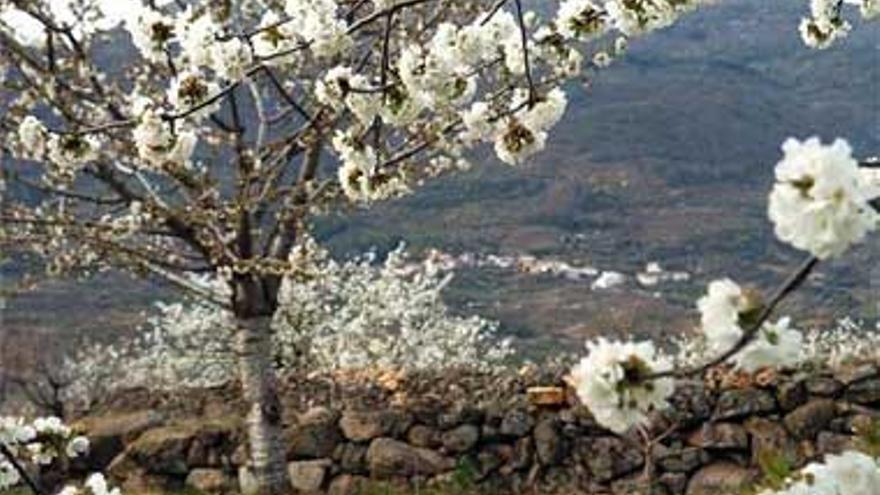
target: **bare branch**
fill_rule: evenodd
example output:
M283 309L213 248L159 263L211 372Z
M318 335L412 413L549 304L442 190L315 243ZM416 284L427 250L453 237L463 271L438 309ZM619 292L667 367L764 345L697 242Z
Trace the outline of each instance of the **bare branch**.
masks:
M491 21L491 20L495 15L509 0L497 0L496 2L490 10L484 17L481 21L481 25L484 25Z
M261 67L268 78L279 94L289 106L302 116L307 120L311 120L312 118L306 110L289 95L270 67L265 65Z
M528 41L527 29L523 15L521 0L515 0L516 9L521 38L525 75L527 80L529 92L528 105L530 109L536 102L537 98L535 84L532 77Z

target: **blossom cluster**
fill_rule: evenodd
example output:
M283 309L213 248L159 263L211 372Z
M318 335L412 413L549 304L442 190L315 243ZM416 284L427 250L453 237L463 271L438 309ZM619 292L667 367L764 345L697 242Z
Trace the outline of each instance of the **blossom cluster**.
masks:
M434 120L431 142L436 153L454 158L439 162L449 165L427 167L431 174L462 168L462 150L481 141L492 142L500 160L518 165L545 146L548 132L565 112L564 80L580 74L585 42L616 36L611 48L595 51L592 65L600 69L625 52L629 38L671 25L679 16L712 0L671 1L563 0L552 18L543 21L532 11L519 18L507 10L438 23L427 42L408 42L396 31L388 38L397 61L385 60L382 75L355 70L350 63L323 68L313 88L316 102L335 111L348 110L356 117L349 127L337 129L332 143L340 161L339 179L343 192L354 202L369 202L410 192L411 177L405 167L383 167L387 151L365 142L364 131L380 121L406 133ZM123 26L143 58L152 64L172 66L173 76L162 94L149 94L148 85L138 84L128 99L134 125L132 133L139 160L154 170L188 164L199 138L193 123L171 121L167 112L184 112L198 119L220 108L208 101L219 92L221 80L237 83L248 76L249 70L264 63L286 69L309 52L320 62L349 53L356 45L352 22L332 0L313 1L287 0L279 8L255 9L256 19L235 18L242 25L254 24L249 35L238 35L231 27L230 13L215 13L191 6L183 10L142 5L125 16ZM95 160L104 144L89 134L67 136L50 133L31 115L20 123L21 156L46 159L67 183L85 163ZM490 86L509 82L504 74L523 77L530 54L536 79L544 69L554 76L525 87L521 80L514 84L515 93L499 101ZM813 20L808 32L828 33L837 24L833 0L812 1ZM866 18L876 13L876 0L858 1ZM374 15L397 9L394 2L374 2ZM499 55L504 71L499 76L486 69L497 65ZM446 129L458 129L461 135L450 140L443 135ZM80 25L99 15L79 15ZM101 32L95 27L82 30L92 35Z
M57 495L121 495L121 490L115 487L111 488L103 474L99 473L93 473L83 482L82 486L66 485Z
M152 107L149 100L141 99L136 106L135 113L138 119L138 124L134 127L132 134L139 156L147 167L161 170L165 164L188 164L196 146L197 140L195 132L190 129L179 129L173 132L169 123L164 120L159 112Z
M407 370L465 367L480 368L500 366L514 353L508 341L497 336L498 323L476 316L454 315L441 297L453 275L429 258L416 262L401 247L392 251L382 263L377 263L374 254L339 263L310 240L296 248L294 255L307 274L285 281L273 325L274 361L279 370L304 369L318 371L380 367ZM133 340L124 340L112 345L86 344L63 360L65 380L71 382L64 391L66 401L84 409L114 390L131 387L166 388L218 386L236 378L237 355L233 346L236 327L231 312L205 302L160 303ZM228 293L228 286L222 280L201 278L196 283Z
M880 215L869 203L873 199L874 185L867 173L859 169L858 163L852 156L852 149L845 140L837 139L830 145L824 145L816 136L802 142L790 137L782 146L784 156L776 168L776 183L771 193L769 203L769 216L775 227L777 237L797 248L808 251L820 259L838 256L878 227Z
M850 365L868 362L880 362L880 320L872 323L854 320L848 317L839 320L831 327L819 326L805 330L801 361L805 365L819 367L828 367L835 369Z
M372 255L339 264L313 242L305 241L294 252L303 266L311 267L304 279L287 279L282 287L275 319L276 338L282 360L288 365L314 369L362 368L375 366L400 369L439 369L461 367L492 367L502 364L512 353L509 342L497 336L498 323L476 316L455 315L443 301L442 294L454 275L443 270L429 259L422 262L412 260L402 246L388 253L383 263L376 265Z
M861 168L853 157L850 145L840 138L825 146L816 136L802 142L790 137L782 146L784 156L775 168L776 182L769 196L768 215L779 239L820 259L839 256L854 244L860 242L880 224L880 213L871 203L878 195L873 171ZM743 327L749 327L764 307L755 292L742 289L729 279L711 284L708 295L698 303L702 316L702 324L710 352L721 352L730 348L742 337ZM755 339L732 359L739 368L749 371L764 367L783 367L795 365L804 359L803 334L789 326L789 318L783 318L774 323L765 323L758 331Z
M48 160L52 167L47 169L45 178L47 182L61 184L70 183L78 171L89 162L97 159L102 143L97 137L92 135L64 134L50 132L40 119L28 114L19 125L17 135L19 156L25 159L37 161Z
M651 374L670 370L673 362L658 353L651 342L631 343L615 343L601 338L587 344L589 352L571 371L570 380L578 396L589 408L596 420L602 425L617 433L624 433L633 426L647 422L647 412L667 408L667 400L674 390L674 382L672 378L648 379Z
M432 2L360 2L348 9L333 0L248 1L230 5L200 0L189 2L135 2L110 14L94 1L41 9L33 1L0 5L0 36L14 48L0 70L11 84L4 105L4 145L27 163L11 161L10 168L29 167L8 176L40 178L41 205L15 201L8 207L15 226L3 232L5 241L40 253L52 274L120 267L136 272L181 274L194 265L244 267L229 245L243 223L230 221L238 212L267 212L273 222L286 223L289 209L277 207L292 201L307 203L294 214L311 215L345 203L366 204L409 193L432 177L469 169L468 151L484 142L494 147L502 160L517 165L540 151L567 107L566 81L581 75L587 38L570 27L589 7L581 2L562 2L558 12L515 12L509 5L494 11L487 2L461 2L436 10ZM622 55L627 37L661 27L699 0L664 2L664 22L644 2L624 2L617 12L642 18L638 31L612 19L598 24L597 38L615 36L614 49L596 52L594 68L607 66L609 54ZM315 173L298 173L299 161L290 159L308 142L320 161L335 155L334 167L320 166ZM128 56L107 64L92 55L110 50L133 48L140 57ZM254 260L246 269L258 271L286 256L287 252ZM239 180L230 182L226 159L233 158ZM300 176L295 188L284 186L279 178ZM280 235L285 229L266 228L248 232ZM120 28L132 45L117 47Z
M482 142L491 143L499 159L511 165L520 164L544 148L549 132L566 111L567 99L562 82L581 73L583 57L581 42L619 33L612 50L598 50L593 57L593 66L601 69L626 50L627 38L667 26L683 13L705 1L606 2L597 4L590 1L569 0L562 1L554 18L542 23L533 11L519 19L510 12L502 10L464 24L441 22L427 43L402 44L397 62L390 72L392 88L377 87L386 81L375 81L345 65L330 68L315 86L318 100L336 111L349 110L356 117L354 125L346 131L339 131L333 144L342 163L339 177L346 195L355 202L368 202L406 192L406 188L379 171L383 160L382 151L357 139L379 119L399 128L416 127L419 121L431 117L450 121L441 129L461 129L456 139L436 139L435 146L459 161L463 150ZM501 99L486 87L495 77L503 81L510 76L529 78L527 86L520 84L508 98ZM499 76L490 76L485 69L501 63L504 70ZM541 73L546 75L541 83L533 82Z
M0 454L0 490L5 490L22 482L21 474L13 461L22 469L26 466L46 466L52 464L58 457L73 458L86 454L89 447L88 439L78 435L57 417L42 417L29 422L19 417L0 417L0 444L14 459L8 459L5 454Z
M813 462L805 467L789 479L782 488L770 488L760 491L759 495L874 495L880 485L880 459L871 456L854 450L850 450L837 455L827 455L822 462Z
M709 284L708 293L696 303L701 314L701 328L705 341L709 357L721 354L730 349L740 341L747 327L751 326L763 308L760 297L756 292L744 289L730 279L716 280ZM790 318L782 318L774 323L765 322L753 340L732 358L736 367L748 372L768 367L783 368L793 366L799 362L803 337L800 331L790 327Z
M852 28L851 24L842 17L843 3L858 5L862 17L866 20L872 20L880 16L880 1L876 0L810 0L810 16L802 18L799 27L801 37L805 44L811 48L822 49L828 48L840 39L846 37Z

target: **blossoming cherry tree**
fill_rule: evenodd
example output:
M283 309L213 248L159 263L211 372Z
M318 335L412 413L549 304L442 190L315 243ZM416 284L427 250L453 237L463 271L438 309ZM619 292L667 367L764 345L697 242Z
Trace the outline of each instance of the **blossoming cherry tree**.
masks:
M545 17L524 10L522 0L371 0L341 3L334 0L132 2L122 26L127 44L97 1L45 2L34 0L1 0L0 9L3 167L2 244L41 256L51 274L84 274L112 268L154 276L233 312L236 327L240 378L250 409L247 420L252 468L261 493L281 493L288 489L280 431L282 416L271 364L270 321L276 309L282 280L295 280L301 269L288 257L313 215L330 209L363 206L407 194L430 178L468 168L467 151L488 142L501 160L516 166L539 152L567 106L566 82L607 65L625 50L628 39L672 24L679 16L710 0L564 0ZM821 42L841 38L840 1L831 3L836 9L812 8L816 21L805 32ZM229 290L218 293L190 280L201 273L221 276ZM875 0L860 0L864 15L875 13Z

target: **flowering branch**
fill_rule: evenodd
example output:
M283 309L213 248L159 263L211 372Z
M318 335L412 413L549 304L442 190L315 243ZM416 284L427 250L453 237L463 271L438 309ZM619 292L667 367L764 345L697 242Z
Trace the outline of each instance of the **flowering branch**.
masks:
M16 457L4 443L0 441L0 453L15 470L20 478L24 481L33 494L38 495L49 495L42 490L38 484L21 464Z
M684 378L702 374L707 370L724 363L737 354L753 341L758 333L764 326L772 315L777 306L791 294L801 287L818 264L820 260L815 256L810 256L776 290L766 305L763 306L759 314L752 324L743 333L739 340L732 346L716 357L702 365L688 369L672 370L646 375L644 380L652 380L669 377Z
M71 428L63 423L58 417L39 417L30 423L19 417L0 417L0 474L0 490L4 491L23 482L36 495L49 495L28 472L24 465L49 466L61 460L69 460L85 454L89 448L89 442L86 437L77 435ZM110 490L102 474L94 472L83 484L91 491L91 495L119 495L118 489ZM74 495L80 492L72 486L66 486L61 493Z
M601 424L619 433L650 421L646 412L667 407L667 400L675 391L674 379L691 377L721 364L731 363L736 370L749 373L764 369L778 369L802 364L804 335L790 326L788 317L771 324L770 318L778 306L791 294L803 286L820 261L838 256L880 226L880 210L877 203L880 177L860 166L847 142L839 138L827 146L815 137L802 141L790 137L782 146L784 155L775 168L776 181L769 197L768 215L779 239L809 253L809 257L779 286L765 304L755 292L743 289L729 278L709 283L708 294L696 302L701 314L701 328L704 337L698 350L713 353L713 358L694 366L673 367L672 359L656 352L652 342L618 343L603 340L588 343L589 354L572 369L571 382L579 396Z

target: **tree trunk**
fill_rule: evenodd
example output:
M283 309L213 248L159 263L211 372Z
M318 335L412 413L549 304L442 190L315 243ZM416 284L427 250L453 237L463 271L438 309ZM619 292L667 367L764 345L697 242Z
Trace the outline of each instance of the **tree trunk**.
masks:
M238 333L239 371L244 399L249 407L246 422L250 451L251 467L256 485L255 492L261 495L275 495L291 492L286 466L285 451L282 442L282 409L278 397L277 382L271 358L272 354L270 326L271 317L259 316L260 317L238 318Z

